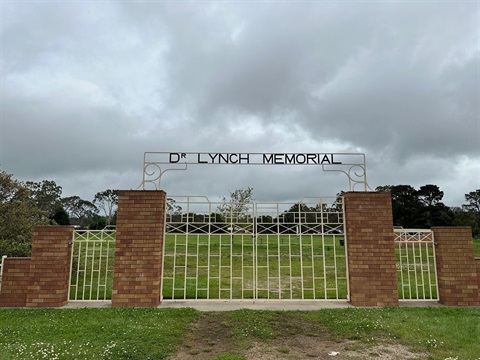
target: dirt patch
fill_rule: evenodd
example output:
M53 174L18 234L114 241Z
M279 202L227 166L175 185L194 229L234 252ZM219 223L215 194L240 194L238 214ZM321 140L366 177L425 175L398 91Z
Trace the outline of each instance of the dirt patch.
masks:
M310 338L299 335L292 338L288 344L280 343L256 343L255 346L244 353L245 358L248 360L260 359L265 360L289 360L312 359L347 360L379 359L384 360L424 359L427 357L420 354L411 353L407 348L402 345L396 344L384 344L353 350L356 346L355 341L333 342L327 340L315 339Z
M203 315L201 319L195 324L183 342L179 351L176 355L170 358L171 360L194 359L205 360L224 353L239 353L235 351L236 347L234 336L228 325L223 313L209 313Z
M278 335L272 339L264 340L253 339L245 341L236 339L225 313L207 313L192 327L177 353L168 359L173 360L193 359L206 360L225 353L242 356L249 360L285 360L308 359L351 360L370 359L389 360L412 359L425 359L427 355L410 352L405 346L400 344L382 343L368 343L352 340L336 340L320 325L293 317L276 325L275 331Z

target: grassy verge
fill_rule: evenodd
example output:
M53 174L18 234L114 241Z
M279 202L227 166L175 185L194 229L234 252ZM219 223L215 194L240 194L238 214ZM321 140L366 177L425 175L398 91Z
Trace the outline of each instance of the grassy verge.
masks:
M474 256L480 258L480 236L479 238L473 239L474 249Z
M199 317L199 313L191 309L111 309L50 309L44 310L16 309L0 310L0 359L162 359L174 352L188 326Z
M242 310L229 313L231 324L238 339L244 343L250 340L257 341L268 341L281 337L286 338L297 333L299 329L303 329L304 335L310 336L326 329L326 335L337 342L349 340L355 341L354 347L362 348L385 343L389 344L398 343L406 346L414 352L425 355L429 359L480 359L480 308L387 308L369 309L349 308L347 309L334 309L305 312L292 312L254 311Z
M348 343L349 349L365 349L380 344L400 344L419 354L419 358L436 359L480 360L480 308L443 308L430 308L328 309L308 312L292 311L262 311L242 310L223 313L200 313L191 309L88 309L70 310L52 309L44 310L22 309L0 309L0 359L163 359L176 353L183 340L198 331L195 340L200 341L206 337L205 329L192 326L197 321L208 321L208 330L217 327L223 330L215 335L230 333L234 346L220 354L214 352L215 344L209 359L245 359L246 351L254 344L267 347L275 342L279 354L291 352L287 339L300 335L315 338L318 342L327 340L337 343ZM201 348L188 350L193 354L201 354ZM190 340L193 347L199 342Z

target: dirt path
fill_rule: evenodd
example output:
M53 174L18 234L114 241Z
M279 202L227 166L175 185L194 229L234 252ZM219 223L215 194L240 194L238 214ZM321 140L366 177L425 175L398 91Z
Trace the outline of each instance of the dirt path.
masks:
M278 324L277 335L272 339L265 340L253 339L240 340L235 335L225 313L216 312L205 314L193 327L184 340L177 354L168 360L176 360L190 359L207 360L226 353L233 355L243 356L248 360L269 360L322 359L336 360L345 359L376 359L389 360L412 359L426 359L425 354L416 354L409 351L404 345L384 343L377 341L373 344L351 340L337 341L320 326L315 324L297 319L293 319L288 323Z

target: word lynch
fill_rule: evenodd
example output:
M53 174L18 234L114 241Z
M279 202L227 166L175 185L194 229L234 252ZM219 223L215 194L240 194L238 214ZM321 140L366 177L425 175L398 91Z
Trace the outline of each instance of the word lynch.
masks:
M335 160L335 156L340 154L328 153L182 153L170 152L168 155L168 164L226 164L261 165L339 165L343 163Z

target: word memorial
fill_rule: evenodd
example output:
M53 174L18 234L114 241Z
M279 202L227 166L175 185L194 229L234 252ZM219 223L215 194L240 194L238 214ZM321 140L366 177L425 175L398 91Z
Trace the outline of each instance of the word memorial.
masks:
M187 170L189 165L284 165L311 166L319 166L323 171L334 172L341 172L347 176L349 183L349 190L355 190L355 186L361 186L365 192L368 187L366 179L366 167L365 154L361 153L240 153L182 152L145 152L144 157L143 180L139 188L146 189L147 185L156 189L160 189L160 181L163 174L168 171L177 170Z

